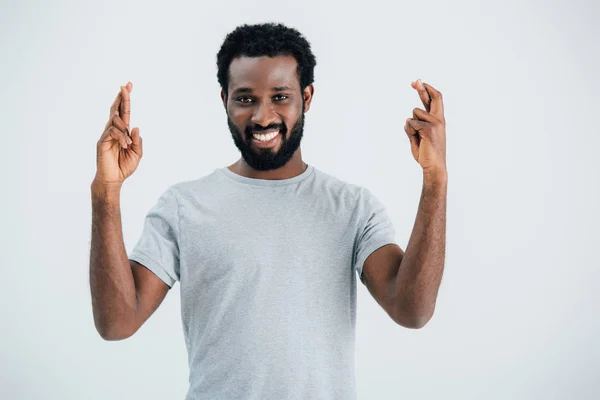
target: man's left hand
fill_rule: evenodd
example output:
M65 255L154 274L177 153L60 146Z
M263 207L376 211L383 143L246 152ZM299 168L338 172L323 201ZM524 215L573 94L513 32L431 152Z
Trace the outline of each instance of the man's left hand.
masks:
M425 172L446 173L446 125L444 115L443 102L441 93L427 83L422 83L420 79L410 84L419 94L425 108L425 110L416 107L413 111L413 117L406 120L405 126L405 130L410 140L411 147L411 151L415 159L421 166Z

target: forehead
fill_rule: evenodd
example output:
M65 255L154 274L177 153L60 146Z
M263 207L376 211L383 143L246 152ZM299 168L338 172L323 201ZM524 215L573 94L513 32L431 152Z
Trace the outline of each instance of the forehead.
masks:
M280 87L287 86L295 89L299 87L297 72L297 60L292 56L287 56L266 57L268 56L254 57L239 57L232 60L229 70L229 90L232 92L240 88L249 88L256 91L265 90L270 90L275 87Z

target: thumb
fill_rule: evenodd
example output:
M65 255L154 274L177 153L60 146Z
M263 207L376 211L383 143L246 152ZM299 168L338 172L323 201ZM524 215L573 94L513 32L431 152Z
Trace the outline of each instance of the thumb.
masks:
M407 119L404 129L410 141L411 145L416 146L417 150L418 148L420 143L420 139L417 131L408 123L410 119Z
M141 138L139 134L139 129L140 128L136 127L132 129L131 134L131 138L134 144L138 143L141 144Z
M142 144L142 139L139 133L139 129L140 128L136 127L132 129L131 134L131 138L132 142L131 146L132 148L136 153L141 152Z

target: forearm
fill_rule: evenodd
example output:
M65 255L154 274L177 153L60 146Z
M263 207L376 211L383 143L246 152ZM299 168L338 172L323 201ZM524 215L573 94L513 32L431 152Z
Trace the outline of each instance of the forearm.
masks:
M134 319L137 302L135 283L123 241L120 207L120 187L105 187L94 182L91 186L92 204L92 223L90 261L90 283L94 320L96 328L102 337L106 339L113 339L123 337L128 330L129 323Z
M413 321L415 325L422 326L430 319L433 314L438 291L441 281L444 266L445 256L446 217L447 179L446 172L437 174L425 174L422 192L414 227L396 277L395 295L398 314L402 320Z

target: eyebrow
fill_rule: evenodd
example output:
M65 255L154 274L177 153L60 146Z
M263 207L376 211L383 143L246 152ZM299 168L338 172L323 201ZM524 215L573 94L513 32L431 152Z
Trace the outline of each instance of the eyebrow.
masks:
M253 89L246 87L236 88L232 93L232 94L249 93L251 93ZM273 87L271 90L275 92L289 91L293 89L287 86L281 86L279 87Z

